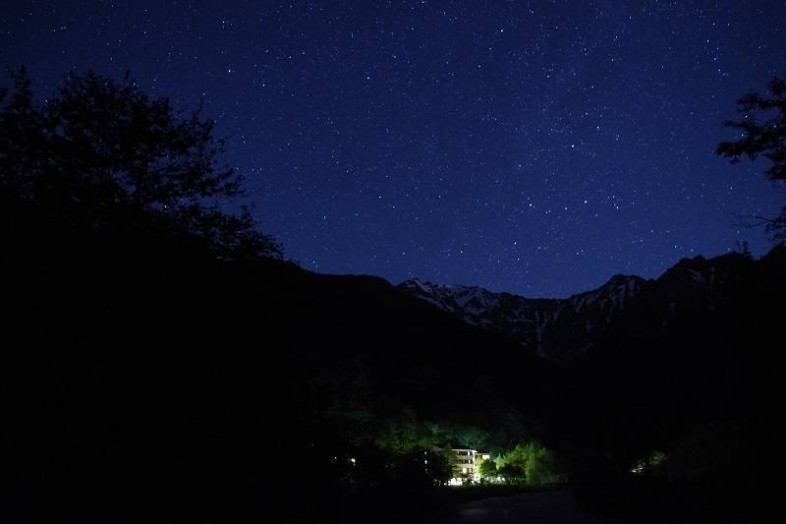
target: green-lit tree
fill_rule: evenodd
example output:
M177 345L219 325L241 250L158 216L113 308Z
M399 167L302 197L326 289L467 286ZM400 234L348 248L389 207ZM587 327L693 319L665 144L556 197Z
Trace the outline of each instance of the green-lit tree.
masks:
M564 476L553 453L540 443L533 441L518 444L511 450L501 455L498 460L497 473L509 483L531 486L538 486L555 483L564 480Z
M755 92L746 95L737 101L737 109L740 119L724 121L723 125L742 133L738 140L721 142L716 149L717 154L729 158L732 163L738 163L743 156L753 160L761 156L769 161L769 166L764 173L767 178L778 184L782 184L786 179L786 80L775 76L768 85L769 93L764 95ZM767 231L773 241L780 244L786 243L786 208L785 206L777 217L754 217L757 224L766 225Z
M54 222L83 230L156 229L198 241L221 258L281 255L280 246L268 236L256 230L250 211L243 207L237 212L225 212L226 201L243 195L242 179L233 169L218 164L225 142L213 138L214 122L202 117L199 109L182 119L166 98L149 98L127 75L124 81L118 82L93 73L67 75L58 93L42 103L36 101L29 78L23 70L11 73L13 88L0 91L0 191L4 205L25 206Z
M494 479L498 477L499 473L497 469L497 465L494 460L490 459L481 461L479 469L480 474L483 478L490 479Z
M561 473L554 454L544 446L533 441L521 446L521 454L524 459L524 469L527 485L542 485L555 483L561 481L563 477Z
M437 443L436 437L429 425L420 420L412 408L402 405L398 410L389 412L378 418L376 426L372 429L366 427L366 434L373 431L373 440L375 445L383 451L397 455L404 455L431 450Z

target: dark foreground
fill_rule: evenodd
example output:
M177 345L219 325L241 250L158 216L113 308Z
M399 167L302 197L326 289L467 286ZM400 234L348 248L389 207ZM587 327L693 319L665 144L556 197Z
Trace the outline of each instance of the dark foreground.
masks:
M446 524L477 522L481 523L489 523L506 522L571 523L582 524L620 522L616 520L607 519L589 514L582 511L575 502L572 490L558 490L552 491L527 493L472 501L458 505L456 509L456 515L445 520Z
M456 507L455 515L446 518L443 524L476 523L504 523L508 524L519 523L557 524L642 523L650 524L661 523L722 522L752 522L746 519L730 520L697 519L675 515L664 515L656 517L622 518L605 517L591 514L581 509L577 503L572 490L557 490L551 491L527 493L472 501L461 504Z

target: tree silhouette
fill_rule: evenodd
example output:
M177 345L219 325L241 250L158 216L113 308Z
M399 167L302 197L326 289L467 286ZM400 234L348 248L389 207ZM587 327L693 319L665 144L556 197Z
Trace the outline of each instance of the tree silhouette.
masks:
M767 178L777 183L786 182L786 80L775 77L768 84L769 95L764 96L755 92L746 95L737 101L737 111L742 119L736 121L730 120L723 122L723 126L740 131L743 136L737 140L720 142L716 150L716 154L729 158L732 163L737 163L745 155L752 161L761 156L770 161L771 165L764 172ZM786 242L786 207L784 207L779 216L773 218L757 217L760 223L765 225L773 241L779 244Z
M214 122L203 118L199 109L182 119L166 98L150 99L127 75L123 82L117 82L92 72L68 75L56 96L40 104L34 99L31 83L24 69L11 73L13 89L0 91L0 189L4 199L36 206L38 213L79 228L102 229L137 227L154 227L197 240L221 259L251 256L280 256L281 248L272 238L256 230L250 210L244 207L234 214L221 209L225 199L243 196L242 179L233 169L218 164L218 157L224 150L224 141L213 139Z

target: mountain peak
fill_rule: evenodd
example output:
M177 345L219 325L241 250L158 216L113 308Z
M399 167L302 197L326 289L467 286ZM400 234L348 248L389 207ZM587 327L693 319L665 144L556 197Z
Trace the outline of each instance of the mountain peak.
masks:
M576 347L585 348L590 347L589 336L594 336L603 329L630 298L640 291L646 281L638 277L622 275L616 275L600 288L563 299L531 299L507 293L496 293L479 287L433 284L416 278L400 283L398 288L460 318L467 323L500 333L514 340L526 349L552 360L563 360L576 355ZM577 345L574 340L577 333L587 339ZM571 340L564 339L567 335Z
M733 253L710 259L699 256L681 260L656 280L648 280L635 275L616 274L600 287L562 299L531 299L506 293L496 293L477 287L441 285L414 279L401 283L398 288L458 317L467 323L497 332L515 341L527 350L549 360L562 361L574 359L594 346L626 312L644 302L660 301L654 311L673 313L678 304L688 300L699 301L712 311L715 307L715 294L736 282L746 279L755 261L740 254Z

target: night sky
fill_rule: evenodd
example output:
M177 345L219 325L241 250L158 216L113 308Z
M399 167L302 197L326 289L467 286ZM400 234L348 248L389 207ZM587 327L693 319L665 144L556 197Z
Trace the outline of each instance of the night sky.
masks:
M65 72L92 70L120 80L128 69L144 92L171 98L178 108L194 110L202 99L205 115L218 121L217 134L229 139L225 160L244 175L261 229L283 242L286 255L306 268L327 273L377 274L395 283L414 276L437 282L473 285L535 297L560 297L597 287L618 272L654 278L683 257L720 255L746 240L757 256L769 247L762 230L739 227L735 215L774 215L784 200L760 174L765 164L731 165L713 153L718 141L735 138L720 122L734 116L735 100L747 92L764 89L769 78L786 70L786 4L783 0L741 1L376 1L318 2L8 1L0 9L0 67L26 65L39 95L52 94Z

